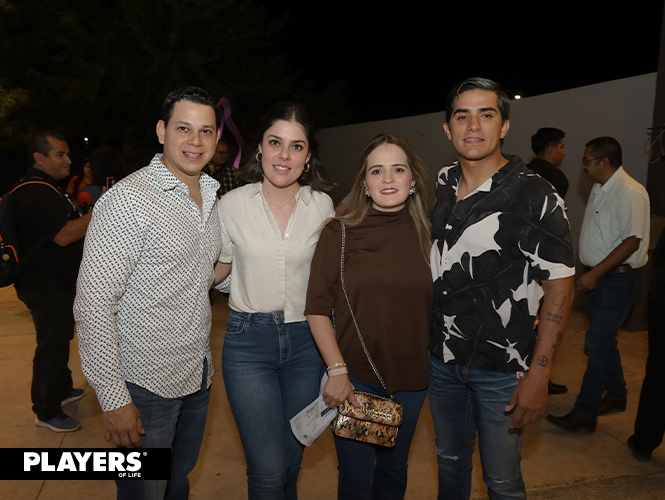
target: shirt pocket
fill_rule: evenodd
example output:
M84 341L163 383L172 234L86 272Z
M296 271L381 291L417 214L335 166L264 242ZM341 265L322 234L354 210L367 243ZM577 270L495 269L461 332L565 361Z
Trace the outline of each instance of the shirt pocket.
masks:
M599 232L604 245L610 250L617 246L617 239L620 238L619 231L618 220L616 220L616 216L611 212L599 211L595 213L594 222Z

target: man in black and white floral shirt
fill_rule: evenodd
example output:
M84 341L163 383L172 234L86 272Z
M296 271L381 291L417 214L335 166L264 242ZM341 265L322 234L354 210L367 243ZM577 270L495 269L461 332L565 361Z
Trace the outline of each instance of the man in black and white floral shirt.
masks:
M574 264L569 225L562 200L548 182L530 172L519 157L500 153L501 142L509 130L509 99L497 83L488 80L476 78L461 82L448 95L444 130L458 152L459 161L440 170L436 191L436 203L433 215L431 265L434 282L433 322L430 343L431 358L430 405L436 433L435 446L438 456L440 498L470 498L472 454L477 430L485 481L493 498L527 498L520 468L521 429L544 414L553 356L564 332L573 298ZM533 328L542 298L542 307L537 333Z

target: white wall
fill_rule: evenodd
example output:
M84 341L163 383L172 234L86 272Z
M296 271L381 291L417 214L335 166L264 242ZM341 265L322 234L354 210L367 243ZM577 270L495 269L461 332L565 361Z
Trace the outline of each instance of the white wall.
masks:
M564 130L566 134L564 141L567 156L561 168L569 179L570 187L566 199L573 235L573 241L576 249L585 205L592 185L581 172L581 160L586 142L598 136L612 136L622 144L625 170L639 182L646 186L647 158L645 151L648 141L647 130L652 124L657 73L643 75L524 99L511 102L510 129L501 151L520 155L528 163L534 156L530 149L530 137L541 127L550 126ZM430 169L432 190L436 174L440 167L457 159L456 152L446 137L442 128L446 114L440 112L425 115L324 129L319 132L320 154L327 171L339 184L331 194L335 203L339 202L351 187L362 151L371 138L382 132L400 135L406 138ZM448 89L442 89L442 94L434 97L442 102Z

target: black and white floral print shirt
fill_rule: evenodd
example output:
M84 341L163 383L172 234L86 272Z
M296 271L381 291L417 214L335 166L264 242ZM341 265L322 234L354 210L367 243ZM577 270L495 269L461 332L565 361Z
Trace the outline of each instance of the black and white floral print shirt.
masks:
M536 338L534 324L543 293L538 280L553 280L574 275L574 259L569 225L563 201L548 182L529 171L518 156L504 155L508 162L479 188L457 202L457 189L462 168L457 162L439 170L432 229L431 267L434 283L433 322L430 339L430 351L445 362L505 373L529 370Z

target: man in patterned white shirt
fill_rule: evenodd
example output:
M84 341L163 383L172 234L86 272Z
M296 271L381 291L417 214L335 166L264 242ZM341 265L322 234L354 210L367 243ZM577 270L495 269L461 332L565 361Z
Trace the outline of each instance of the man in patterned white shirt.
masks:
M201 172L214 153L218 137L218 123L214 102L206 92L195 87L185 87L167 95L156 130L164 153L154 157L150 164L119 182L97 202L85 243L84 255L79 274L74 312L78 324L79 346L83 371L97 394L104 415L104 438L124 447L172 448L171 480L167 481L117 481L118 498L187 499L189 491L188 474L196 464L205 426L213 366L209 339L211 312L208 294L214 279L213 268L221 249L220 229L216 200L217 182Z

